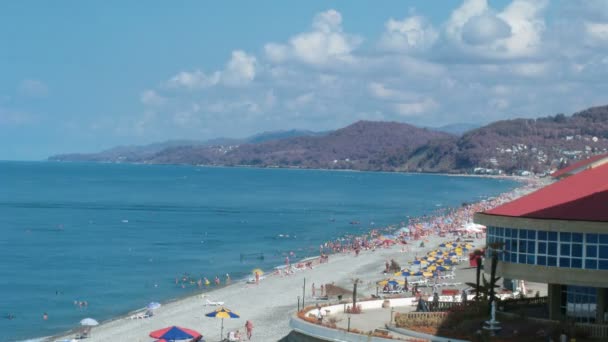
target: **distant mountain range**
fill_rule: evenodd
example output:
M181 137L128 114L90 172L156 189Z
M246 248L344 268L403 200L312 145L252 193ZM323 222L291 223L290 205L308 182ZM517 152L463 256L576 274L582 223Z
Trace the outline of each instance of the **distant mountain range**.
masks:
M128 162L140 163L309 168L433 172L458 173L516 173L526 172L543 173L593 154L606 152L608 148L608 106L591 108L569 116L562 114L536 119L518 119L499 121L477 128L472 125L460 124L431 129L416 127L405 123L360 121L338 130L327 132L315 132L295 130L263 133L244 139L217 139L209 141L187 141L177 140L143 146L126 146L90 154L69 154L53 156L49 160L64 161Z

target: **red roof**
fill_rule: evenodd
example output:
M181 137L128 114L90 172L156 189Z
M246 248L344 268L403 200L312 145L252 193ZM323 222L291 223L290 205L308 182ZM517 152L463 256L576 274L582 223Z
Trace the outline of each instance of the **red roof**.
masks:
M608 222L608 164L604 164L594 168L588 169L549 185L532 193L485 212L484 214L517 217L547 219Z
M557 178L572 172L578 169L586 168L586 167L595 162L608 157L608 153L602 154L593 156L587 159L582 160L570 165L555 172L551 174L552 177Z

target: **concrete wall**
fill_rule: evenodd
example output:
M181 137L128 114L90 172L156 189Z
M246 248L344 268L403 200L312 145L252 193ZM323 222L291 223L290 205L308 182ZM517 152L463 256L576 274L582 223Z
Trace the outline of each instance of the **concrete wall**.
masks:
M585 286L598 287L603 288L608 287L608 270L589 270L573 268L567 268L540 266L536 265L512 263L502 262L498 262L497 269L497 275L507 278L514 279L523 279L534 282L560 284ZM487 267L486 272L489 273L489 262L486 262Z
M488 226L504 227L524 229L546 230L548 231L565 232L596 233L605 234L608 230L608 222L600 222L578 221L564 220L538 219L492 215L481 213L476 213L474 216L474 222Z
M288 342L315 342L320 341L343 342L387 342L388 340L383 338L351 333L341 330L333 329L316 324L310 323L298 318L297 316L292 316L290 320L290 327L297 333L289 340L291 334L286 337Z

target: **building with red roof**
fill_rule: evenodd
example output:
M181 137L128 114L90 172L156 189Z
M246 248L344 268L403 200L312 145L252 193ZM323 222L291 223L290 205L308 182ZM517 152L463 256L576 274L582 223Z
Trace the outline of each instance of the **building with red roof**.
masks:
M557 179L570 176L584 170L602 165L608 161L608 153L593 156L587 159L582 160L570 165L555 172L550 176Z
M496 250L498 258L497 275L505 278L523 280L548 284L549 303L548 308L549 318L557 320L572 320L584 323L608 323L608 163L601 162L605 157L574 164L565 172L557 171L558 176L569 176L525 196L487 211L475 215L475 223L487 225L487 246L499 243L501 250Z

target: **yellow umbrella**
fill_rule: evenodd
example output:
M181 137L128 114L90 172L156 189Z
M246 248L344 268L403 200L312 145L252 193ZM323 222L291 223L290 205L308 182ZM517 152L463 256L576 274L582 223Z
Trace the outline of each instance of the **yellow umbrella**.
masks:
M429 266L425 269L428 271L432 271L436 270L436 266L432 265L430 266Z
M433 275L433 273L431 272L423 272L423 276L426 277L432 277Z
M261 276L262 275L264 274L263 270L259 268L255 268L257 269L252 270L252 274L255 276L256 273Z
M404 284L404 281L402 280L389 279L385 279L380 281L379 282L378 280L377 285L381 286L385 286L386 285L390 282L390 283L399 284Z

